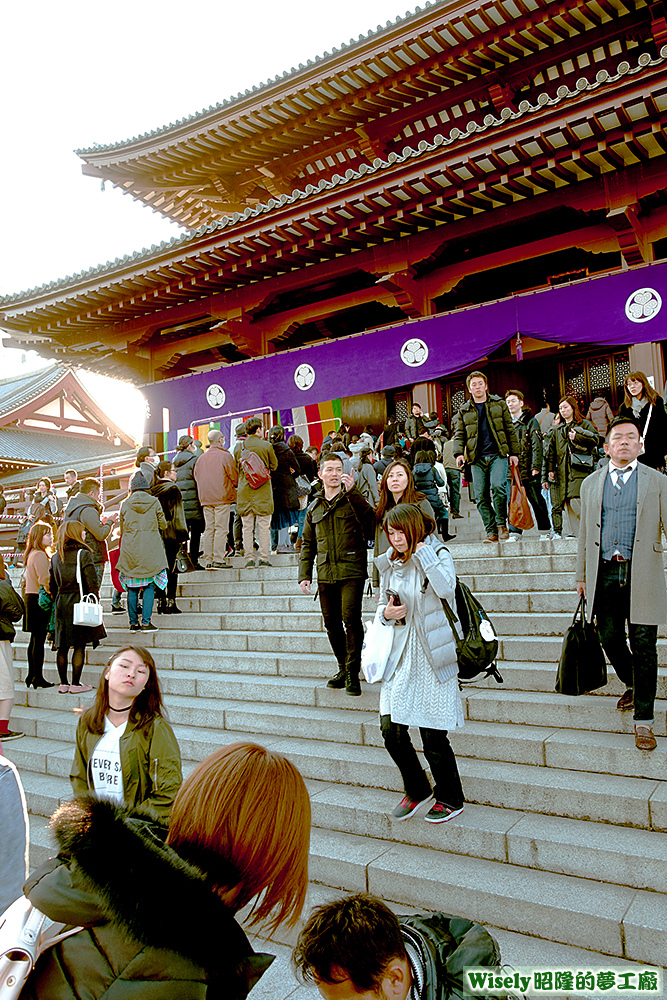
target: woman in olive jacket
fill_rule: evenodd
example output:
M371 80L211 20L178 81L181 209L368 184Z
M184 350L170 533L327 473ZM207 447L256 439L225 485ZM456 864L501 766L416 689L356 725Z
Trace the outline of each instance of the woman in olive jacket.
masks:
M569 395L562 398L559 404L559 424L554 424L544 443L544 463L545 477L543 485L551 490L553 537L560 538L562 534L562 521L563 507L567 508L572 532L578 535L581 483L595 470L599 437L594 425L581 415L576 397Z

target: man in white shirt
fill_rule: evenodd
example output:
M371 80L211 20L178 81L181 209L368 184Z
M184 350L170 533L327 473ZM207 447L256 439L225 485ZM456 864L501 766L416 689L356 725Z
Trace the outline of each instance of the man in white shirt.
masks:
M651 468L637 461L643 446L639 426L630 418L618 417L610 423L604 447L609 459L608 466L587 477L581 486L581 530L578 543L577 592L588 597L587 617L590 622L595 616L602 645L614 669L627 689L616 704L619 711L634 709L635 741L637 749L651 751L657 746L652 728L657 682L657 628L667 617L667 596L663 563L662 535L667 524L667 478ZM629 648L626 638L626 620L628 624Z

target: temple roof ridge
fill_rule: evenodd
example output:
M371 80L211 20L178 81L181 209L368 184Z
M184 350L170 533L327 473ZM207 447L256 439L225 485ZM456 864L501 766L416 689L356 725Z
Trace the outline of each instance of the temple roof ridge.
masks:
M394 20L388 20L384 26L380 25L355 39L350 39L349 43L341 42L338 47L333 46L331 52L327 51L288 70L226 99L167 125L113 143L103 144L95 143L91 146L75 149L75 154L80 156L116 150L166 134L172 129L190 125L231 106L274 85L290 79L318 64L323 63L373 38L422 13L427 9L446 4L450 0L425 0L424 6L416 5L414 11L406 11L405 15L397 15Z
M612 85L624 76L633 76L667 62L667 43L655 59L646 51L639 55L635 66L631 66L627 59L620 60L615 75L603 69L597 72L593 80L588 80L582 73L573 90L565 85L558 86L555 97L543 92L538 95L534 105L524 99L516 112L506 106L497 117L491 114L485 115L481 123L471 119L464 130L454 126L447 137L437 133L431 142L420 140L415 147L406 145L400 153L390 152L386 159L376 157L372 164L362 163L358 169L348 168L343 175L336 173L329 180L322 178L316 183L307 183L303 189L294 189L290 195L284 194L194 229L189 229L181 235L78 273L37 287L0 297L0 308L22 299L43 295L98 276L109 275L131 262L156 260L167 251L196 241L206 236L268 213L277 208L308 199L321 192L338 186L351 184L366 175L376 173L434 151L440 147L447 146L466 140L472 136L505 125L510 120L517 121L528 115L582 96L584 92L594 92L607 85Z

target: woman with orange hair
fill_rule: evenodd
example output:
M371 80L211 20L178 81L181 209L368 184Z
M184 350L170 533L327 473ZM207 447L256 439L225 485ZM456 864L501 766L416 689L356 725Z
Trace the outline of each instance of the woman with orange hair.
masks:
M31 902L50 918L84 928L42 954L21 995L22 999L74 1000L89 995L94 980L97 996L120 996L127 1000L201 1000L243 1000L274 959L269 954L255 953L234 916L244 907L251 906L247 921L270 932L282 924L295 925L305 902L310 825L310 802L303 778L288 758L251 743L237 743L220 749L200 763L181 786L172 809L166 845L155 834L150 812L133 810L104 800L85 798L62 804L51 820L61 853L34 874L25 889Z

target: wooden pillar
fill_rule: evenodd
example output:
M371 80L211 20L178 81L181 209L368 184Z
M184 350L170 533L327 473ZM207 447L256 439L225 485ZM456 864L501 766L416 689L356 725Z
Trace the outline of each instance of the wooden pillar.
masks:
M629 362L631 371L642 371L650 378L652 377L654 388L661 396L665 386L665 368L663 352L661 343L650 342L629 346Z

